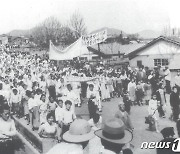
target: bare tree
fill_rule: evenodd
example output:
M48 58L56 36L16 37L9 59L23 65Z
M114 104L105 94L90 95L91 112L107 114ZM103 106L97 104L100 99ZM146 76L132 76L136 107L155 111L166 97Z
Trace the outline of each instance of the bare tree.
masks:
M39 25L34 28L33 33L33 37L37 44L38 43L40 46L47 47L49 46L49 40L53 40L51 41L56 44L58 43L58 39L60 35L62 26L60 22L54 17L50 17L48 18L43 22L39 24Z
M85 35L87 32L87 28L85 24L84 19L78 11L77 11L71 16L69 24L70 28L74 31L75 37L78 39L81 35Z
M55 18L53 17L49 17L51 18L48 18L44 21L43 26L44 26L47 38L46 38L49 43L49 40L51 40L55 43L57 43L57 38L60 34L61 30L60 32L62 26L60 22Z
M63 47L67 46L67 45L71 44L77 40L80 36L86 34L86 29L83 17L82 17L78 12L73 14L70 21L66 24L65 25L61 24L59 20L58 20L54 17L50 17L44 20L44 21L34 28L33 33L32 35L35 42L36 43L40 46L44 48L48 48L49 46L49 40L50 40L56 45L60 45Z
M60 44L64 47L71 44L77 40L75 37L74 32L66 25L65 25L61 28L61 32L59 36L59 40Z
M163 27L163 29L162 34L167 37L171 37L173 33L172 27L171 26L169 22L168 24Z

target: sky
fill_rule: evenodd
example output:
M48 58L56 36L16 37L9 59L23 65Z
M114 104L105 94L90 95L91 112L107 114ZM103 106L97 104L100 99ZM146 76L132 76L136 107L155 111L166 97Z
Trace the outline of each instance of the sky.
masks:
M135 33L144 30L149 30L162 31L164 27L170 26L174 28L175 27L180 27L180 19L179 21L180 11L179 7L180 5L180 0L0 0L1 5L0 10L0 34L9 32L15 29L28 29L32 28L37 25L48 17L53 16L57 18L61 23L67 22L72 14L77 11L84 17L85 23L89 32L104 27L114 28L122 30L127 33Z

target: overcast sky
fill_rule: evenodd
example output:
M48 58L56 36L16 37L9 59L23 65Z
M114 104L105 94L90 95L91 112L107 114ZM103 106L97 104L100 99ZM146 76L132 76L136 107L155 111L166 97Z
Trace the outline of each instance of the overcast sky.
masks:
M87 27L89 32L99 28L106 27L121 29L127 33L133 33L148 29L153 30L161 31L165 26L170 25L173 27L180 27L180 0L0 0L1 4L0 11L0 33L5 33L15 29L29 29L41 22L45 19L50 16L54 16L58 18L62 23L68 20L73 13L78 10L83 16Z

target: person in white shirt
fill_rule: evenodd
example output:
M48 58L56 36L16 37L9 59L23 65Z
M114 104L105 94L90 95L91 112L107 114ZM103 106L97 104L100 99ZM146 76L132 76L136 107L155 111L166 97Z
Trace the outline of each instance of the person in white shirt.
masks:
M156 132L159 132L158 121L158 116L159 118L158 113L158 103L156 94L154 94L153 93L152 98L149 102L148 111L149 115L152 116L155 122L155 126ZM152 126L150 125L149 124L150 128L150 130Z
M12 111L14 115L15 113L18 117L19 115L19 110L20 102L20 98L18 94L18 90L17 89L13 89L11 94L10 101L10 106L12 107Z
M42 124L46 122L47 121L46 118L48 111L48 105L46 99L46 95L44 94L42 94L40 98L39 106L40 118L40 124Z
M34 92L31 92L31 97L28 101L28 105L30 117L30 122L32 126L32 130L38 129L39 125L39 115L40 117L39 112L39 105L38 101L34 98L34 94L35 96Z
M6 99L6 92L5 92L3 87L3 83L0 82L0 95L4 96Z
M46 88L47 84L46 85L45 77L43 75L40 77L41 79L39 82L39 87L42 91L46 92Z
M57 103L58 104L55 110L55 119L59 126L62 127L63 113L64 110L63 105L63 100L59 99L58 98Z
M3 106L1 108L0 126L0 153L5 154L12 154L14 153L14 149L12 147L12 137L16 135L17 132L16 129L15 125L14 120L13 121L10 117L10 106L9 108L8 104L3 104Z
M54 115L55 118L55 110L57 106L57 104L55 98L52 97L54 96L49 96L48 107L49 112L52 112Z
M136 99L136 84L134 79L132 79L128 84L128 88L129 98L132 104L133 106Z
M79 108L81 105L81 101L80 96L81 90L81 86L80 82L73 82L72 84L73 90L76 95L75 103Z
M10 97L10 85L8 79L6 79L5 81L4 79L3 91L4 89L4 94L5 98L9 101Z
M28 75L28 78L26 82L27 86L27 90L32 91L32 84L31 75Z
M39 102L40 102L41 94L42 94L42 90L38 88L37 90L36 88L36 92L35 99Z
M72 104L72 105L71 109L74 110L75 110L75 103L79 101L76 100L78 100L78 96L77 95L72 88L72 85L71 84L67 84L67 88L68 89L64 90L64 96L68 99L66 100L71 100Z
M57 138L59 142L61 138L60 139L61 130L54 121L55 119L54 120L54 115L52 113L48 113L47 116L47 122L46 122L39 127L38 133L40 137L47 138L51 138L55 139Z
M69 100L66 100L65 103L65 108L63 112L62 123L62 133L64 133L69 130L70 125L76 118L76 116L74 110L71 110L72 104L73 103Z

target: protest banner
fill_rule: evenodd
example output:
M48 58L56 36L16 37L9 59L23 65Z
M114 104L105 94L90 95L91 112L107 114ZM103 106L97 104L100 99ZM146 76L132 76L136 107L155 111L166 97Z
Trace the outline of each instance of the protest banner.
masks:
M103 30L103 31L97 33L86 35L88 36L82 36L83 43L87 46L91 46L105 41L107 38L107 30Z

